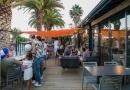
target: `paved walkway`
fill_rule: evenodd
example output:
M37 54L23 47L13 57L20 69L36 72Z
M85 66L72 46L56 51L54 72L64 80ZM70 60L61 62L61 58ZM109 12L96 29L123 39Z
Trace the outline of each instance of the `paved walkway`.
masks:
M80 74L75 74L77 73L73 70L66 69L65 73L62 76L62 68L56 64L55 65L55 61L54 59L50 59L46 61L47 65L47 69L44 71L43 76L44 74L44 79L42 81L42 86L40 87L34 87L34 85L32 90L82 90L82 75L81 71L82 72L80 68L79 73ZM22 89L22 86L17 84L17 85L15 84L12 89L11 87L9 90L26 90L25 88L25 84ZM88 90L92 90L91 87L88 87Z

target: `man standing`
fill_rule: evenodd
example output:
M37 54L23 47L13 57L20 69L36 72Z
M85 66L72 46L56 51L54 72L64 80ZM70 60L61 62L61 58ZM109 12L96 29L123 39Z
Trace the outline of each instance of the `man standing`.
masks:
M43 49L42 51L42 46L41 39L38 35L35 39L35 35L30 35L29 38L32 43L32 52L34 55L34 70L35 74L34 72L35 78L35 82L32 83L35 83L34 86L41 86L41 78L40 69L40 65L42 61L43 58L41 57L43 57L42 55Z
M56 59L56 55L58 48L59 50L59 42L57 38L56 38L54 42L54 56Z

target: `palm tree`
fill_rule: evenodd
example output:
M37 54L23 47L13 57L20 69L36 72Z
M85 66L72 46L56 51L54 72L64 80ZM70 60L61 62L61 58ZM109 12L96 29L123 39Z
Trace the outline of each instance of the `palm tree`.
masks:
M25 1L23 0L0 0L0 49L3 47L8 47L10 43L10 38L9 31L11 28L11 24L12 14L12 10L11 9L12 5L16 4L17 3L21 4Z
M17 37L21 34L23 33L19 30L20 29L14 28L12 29L11 29L10 33L12 36L13 43L16 43Z
M35 11L33 11L30 13L31 17L30 16L28 24L30 27L37 28L36 21L36 15Z
M65 24L65 23L62 18L61 14L56 10L46 10L43 15L43 18L42 23L44 26L44 30L50 30L55 27L59 28L63 28ZM28 24L32 27L36 28L36 16L35 12L31 12L32 17L31 15L30 20Z
M43 18L42 20L43 17L42 17L44 13L45 10L47 9L62 8L63 9L64 8L62 4L59 0L28 0L24 5L24 7L22 8L27 9L25 10L29 12L33 10L35 12L36 16L36 26L38 31L41 31L42 29L42 22Z
M55 27L59 28L63 28L65 24L64 20L62 18L61 14L56 10L46 10L46 11L43 16L43 22L45 31L46 30L50 30Z
M75 25L76 27L78 23L80 20L81 15L82 17L83 11L82 7L80 7L80 6L75 4L76 5L72 6L71 10L69 12L71 18L73 19Z
M80 20L81 15L82 17L83 11L82 7L79 7L81 6L74 4L76 5L72 6L71 10L69 12L71 18L72 18L75 25L76 28ZM74 35L74 40L76 46L77 44L77 42L75 34ZM80 46L78 43L78 48ZM79 34L78 35L79 37ZM79 40L78 41L79 43Z
M26 38L21 36L18 36L17 38L17 42L20 43L29 41L30 40Z

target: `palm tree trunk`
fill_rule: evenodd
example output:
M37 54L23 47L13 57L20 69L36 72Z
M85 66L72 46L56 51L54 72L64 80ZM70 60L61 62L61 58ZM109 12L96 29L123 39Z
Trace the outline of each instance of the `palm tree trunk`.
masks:
M47 23L45 23L44 26L44 30L47 31Z
M49 25L51 24L45 23L44 26L44 30L47 31L51 30L53 28Z
M9 30L11 29L11 25L12 13L11 6L0 5L0 49L3 47L8 47L10 44L10 35Z
M43 14L42 10L40 11L38 11L36 15L37 15L37 20L36 18L37 22L36 20L37 27L36 25L38 31L41 31L42 29L42 14Z
M51 25L49 23L47 26L47 30L50 31L51 31Z

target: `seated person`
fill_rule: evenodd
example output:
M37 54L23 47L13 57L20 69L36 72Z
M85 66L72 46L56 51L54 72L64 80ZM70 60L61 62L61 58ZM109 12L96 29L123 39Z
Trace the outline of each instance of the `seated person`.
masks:
M81 56L81 52L80 47L77 52L77 55L80 56Z
M15 57L16 55L16 51L15 53L14 46L12 44L9 48L9 57Z
M57 55L60 59L61 56L64 56L64 49L62 44L59 49L57 51Z
M90 57L92 53L91 54L91 50L90 52L88 47L86 47L86 51L85 51ZM84 51L83 50L83 52L84 52Z
M86 57L90 57L90 55L87 51L86 53L86 48L82 48L83 54L82 52L82 57L81 55L79 59L81 60L79 61L83 61Z
M87 49L83 48L83 59L87 57L90 57L90 53L92 53Z
M9 68L14 66L15 65L22 65L22 62L10 57L9 56L9 52L8 48L2 48L1 52L0 50L1 56L1 62L0 60L1 66L0 65L1 69L1 76L2 78L6 78L7 72Z
M67 47L64 54L66 55L64 56L70 56L71 54L71 50Z
M77 55L77 51L75 47L72 47L71 54L73 56Z

